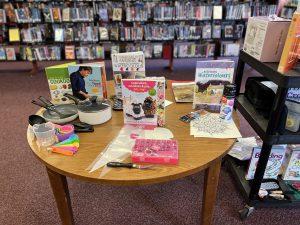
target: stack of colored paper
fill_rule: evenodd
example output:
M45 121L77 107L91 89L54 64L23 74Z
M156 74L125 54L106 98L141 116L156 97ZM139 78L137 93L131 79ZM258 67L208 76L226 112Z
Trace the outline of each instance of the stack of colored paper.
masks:
M77 152L77 151L79 147L79 139L78 135L74 134L72 134L69 138L55 145L50 148L51 151L57 153L71 156L72 155Z

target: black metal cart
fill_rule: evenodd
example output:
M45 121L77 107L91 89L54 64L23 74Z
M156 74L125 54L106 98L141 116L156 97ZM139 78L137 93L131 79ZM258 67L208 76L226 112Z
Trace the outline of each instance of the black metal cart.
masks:
M272 198L260 199L258 194L271 151L272 146L276 144L293 144L300 143L300 132L294 133L286 130L282 133L278 133L278 127L282 119L280 115L284 109L286 97L289 88L300 88L300 70L294 69L285 74L283 74L277 71L278 63L263 63L241 50L240 53L236 72L235 81L237 88L235 106L249 123L256 132L261 138L263 143L259 160L253 180L249 181L245 179L247 165L231 157L227 157L226 162L235 179L242 194L247 199L247 204L243 209L239 211L241 219L246 219L253 211L257 207L289 207L300 206L300 200L294 199L293 194L288 192L289 188L279 176L277 181L281 189L287 193L287 199L283 200L277 200ZM278 87L269 118L268 120L261 114L255 110L253 106L248 100L243 93L240 93L245 64L247 64L266 78L278 85Z

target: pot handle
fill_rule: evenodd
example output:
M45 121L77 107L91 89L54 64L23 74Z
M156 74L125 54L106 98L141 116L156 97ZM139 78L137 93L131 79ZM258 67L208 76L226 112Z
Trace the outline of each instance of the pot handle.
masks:
M38 102L34 100L32 100L31 103L32 103L39 106L44 108L47 109L49 108L43 103L39 102Z
M77 106L78 104L81 100L78 98L70 94L66 93L64 93L64 96L74 101Z

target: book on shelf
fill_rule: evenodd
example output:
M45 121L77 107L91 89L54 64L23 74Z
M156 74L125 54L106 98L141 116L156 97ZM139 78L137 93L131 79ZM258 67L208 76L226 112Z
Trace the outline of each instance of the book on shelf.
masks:
M27 60L30 61L35 61L36 59L31 47L27 47L25 48L26 56Z
M218 39L221 38L221 34L222 28L221 24L213 24L212 27L212 38Z
M114 26L110 28L110 38L108 39L115 41L119 40L119 28L118 26Z
M54 22L61 22L62 20L60 8L56 7L52 8L53 23Z
M122 21L122 8L114 8L113 11L113 16L112 20L115 21Z
M45 7L43 10L44 21L47 23L52 23L53 21L53 17L51 8Z
M64 29L62 28L55 28L54 33L54 41L57 42L64 42Z
M226 41L222 41L221 44L221 51L220 55L223 56L238 56L240 51L240 49L241 47L239 42Z
M281 145L283 146L273 146L270 153L268 162L265 171L263 179L277 179L285 154L286 149L286 145ZM254 147L252 153L249 164L247 172L244 179L249 180L254 179L254 177L256 169L260 155L261 151L261 147Z
M9 41L12 42L19 42L20 40L20 33L19 28L9 28Z
M76 64L76 62L72 62L70 63L62 64L49 67L45 67L45 71L48 82L51 96L51 101L55 104L60 104L71 103L73 102L64 96L65 93L72 94L71 84L69 75L68 70L68 66Z
M107 8L100 8L99 11L99 17L100 21L107 22L109 21L108 13Z
M122 93L121 82L122 79L128 79L145 78L145 60L144 53L142 52L131 52L129 53L119 53L113 54L111 55L113 74L115 88L116 96L118 97L122 97Z
M0 60L6 60L6 55L4 47L0 47Z
M100 40L109 40L108 29L107 27L99 27L99 34Z
M205 39L210 39L211 37L211 24L205 24L202 29L202 38Z
M300 12L296 11L293 15L289 28L287 36L285 42L282 54L280 60L279 64L278 69L279 72L284 73L291 69L297 64L299 55L300 53Z
M194 88L195 81L171 81L171 86L174 96L176 102L193 102Z
M111 55L115 54L120 53L120 46L117 44L113 44L110 49Z
M233 25L225 25L224 28L224 38L233 38L234 33L233 32Z
M63 35L64 37L63 38L65 42L70 42L74 41L74 37L73 28L71 27L66 27L64 30Z
M196 70L194 90L193 105L193 109L204 109L211 112L219 113L221 105L221 100L223 93L224 85L232 83L233 79L235 65L234 61L226 60L212 60L210 61L198 61L196 65Z
M239 39L243 37L244 29L244 24L236 24L235 27L234 34L235 38Z
M6 55L6 59L11 61L15 61L16 60L16 56L15 49L14 47L6 47L5 49Z
M156 58L161 58L162 56L163 48L163 44L161 43L154 43L153 46L153 57Z
M146 129L152 129L158 126L162 126L165 124L164 117L165 88L165 77L148 77L144 79L121 79L123 107L124 124L142 127Z
M73 45L66 45L65 48L65 59L70 60L72 60L76 58L75 55L75 46Z
M0 9L0 23L6 23L6 14L4 9Z
M105 51L104 46L98 45L96 45L95 48L96 52L95 50L96 58L99 59L105 59Z
M8 18L9 22L17 22L17 18L15 10L12 3L5 3L4 6L5 11L6 15Z
M31 18L33 23L37 22L41 22L41 13L39 9L39 8L34 7L32 8L31 9Z
M300 150L299 145L293 145L291 146L286 151L285 158L282 164L282 179L285 180L300 180Z
M67 22L71 21L70 10L70 8L68 7L64 8L62 10L62 20L63 22Z
M222 5L214 5L213 8L213 19L216 20L220 20L222 19L222 15L223 7Z
M86 98L81 94L78 91L82 91L91 96L96 96L100 98L107 98L107 88L106 75L105 66L104 62L95 62L93 63L79 64L73 65L69 65L68 68L72 89L73 95L80 98L80 99L84 100ZM85 75L86 71L89 71L87 76Z

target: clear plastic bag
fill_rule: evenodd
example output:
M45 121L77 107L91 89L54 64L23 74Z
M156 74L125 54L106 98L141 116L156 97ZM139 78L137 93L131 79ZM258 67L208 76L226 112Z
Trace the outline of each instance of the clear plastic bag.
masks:
M132 148L135 142L136 137L137 138L144 138L145 136L145 132L143 129L131 126L124 126L120 131L117 137L110 142L106 147L89 166L87 169L89 172L93 172L98 169L104 166L109 162L114 161L121 161L125 159L131 155Z

